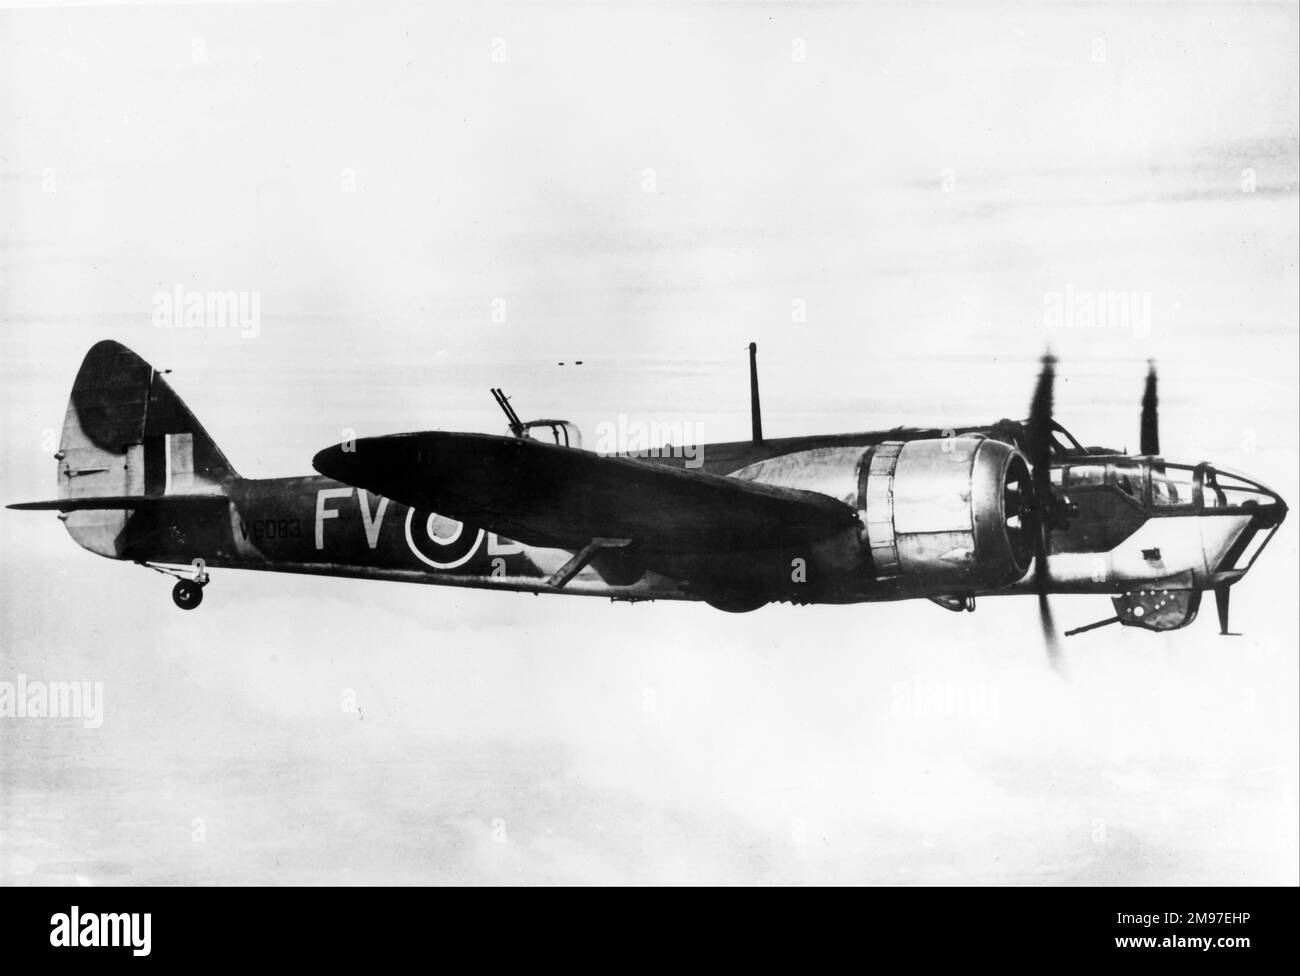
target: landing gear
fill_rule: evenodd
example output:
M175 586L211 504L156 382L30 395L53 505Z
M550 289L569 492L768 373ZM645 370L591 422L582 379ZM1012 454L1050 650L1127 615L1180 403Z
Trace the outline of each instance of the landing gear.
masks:
M172 590L172 599L177 607L184 610L196 609L202 601L202 591L209 581L209 575L203 558L197 558L186 568L173 564L161 564L141 561L141 564L161 573L175 577L177 581Z
M184 610L191 610L197 608L202 600L203 585L197 582L181 578L174 586L172 592L172 598L176 606Z

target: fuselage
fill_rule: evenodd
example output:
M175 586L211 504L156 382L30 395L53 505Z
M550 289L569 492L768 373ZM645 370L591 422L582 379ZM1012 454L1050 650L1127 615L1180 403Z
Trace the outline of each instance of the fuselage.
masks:
M562 592L547 582L572 556L571 550L526 545L433 513L423 512L318 474L292 478L229 480L211 504L137 514L126 522L108 555L137 562L184 565L200 558L207 567L304 573L531 592ZM1053 592L1112 594L1151 581L1182 577L1199 590L1242 575L1260 546L1245 545L1276 526L1274 496L1252 482L1249 497L1227 497L1222 489L1206 489L1204 481L1221 479L1208 464L1189 470L1181 495L1170 496L1170 466L1159 459L1077 455L1053 464L1053 488L1077 508L1068 528L1052 533L1049 564ZM692 455L710 473L733 474L761 463L828 452L866 448L894 441L952 436L954 431L906 430L702 445ZM805 602L845 602L1026 593L1032 590L1029 571L1020 581L997 589L896 579L887 585L862 576L810 589ZM687 600L700 598L690 587L652 569L621 574L618 566L597 560L564 585L563 593L626 600ZM646 463L687 464L687 458L670 448L647 455ZM94 519L94 513L68 513L69 530ZM737 554L735 573L744 574L757 553Z

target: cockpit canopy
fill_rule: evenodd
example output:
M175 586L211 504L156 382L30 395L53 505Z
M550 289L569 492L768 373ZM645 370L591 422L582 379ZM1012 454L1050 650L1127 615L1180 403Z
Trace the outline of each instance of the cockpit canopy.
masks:
M498 388L490 388L491 393L508 420L508 436L532 439L563 447L582 448L581 435L576 425L564 420L544 419L523 422L502 389Z
M1123 457L1103 456L1077 456L1053 465L1051 480L1055 489L1068 495L1082 491L1112 490L1149 514L1158 514L1172 511L1198 512L1215 509L1240 510L1256 509L1280 502L1279 497L1262 485L1240 475L1219 470L1207 463L1190 465L1168 462L1158 457Z
M523 423L520 436L565 447L582 448L582 435L577 426L569 421L548 419L540 419Z

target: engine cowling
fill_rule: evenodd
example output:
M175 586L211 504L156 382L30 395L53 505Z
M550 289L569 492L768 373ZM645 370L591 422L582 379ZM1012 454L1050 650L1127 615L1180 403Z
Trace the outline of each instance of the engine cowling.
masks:
M882 443L871 447L823 447L764 460L735 473L735 477L828 494L855 508L859 515L856 543L846 561L845 547L825 547L829 563L818 567L818 578L838 580L836 589L895 592L900 596L969 593L998 589L1020 580L1029 569L1034 551L1027 507L1032 491L1028 462L1012 445L977 434L957 437Z
M883 444L873 449L864 486L865 525L875 578L880 581L896 579L903 588L947 592L997 589L1018 581L1028 570L1033 556L1033 541L1025 510L1032 491L1028 462L1014 447L979 435Z

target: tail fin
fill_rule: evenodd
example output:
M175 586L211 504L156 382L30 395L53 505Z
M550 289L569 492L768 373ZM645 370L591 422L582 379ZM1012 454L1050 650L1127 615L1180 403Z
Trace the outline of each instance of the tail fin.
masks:
M221 484L238 476L227 459L162 375L127 347L108 339L90 348L75 379L63 429L59 454L58 497L98 496L183 493Z
M90 348L75 379L58 450L57 494L59 499L85 499L124 496L160 496L203 493L221 494L225 483L238 476L228 460L162 375L127 347L107 339ZM103 555L117 556L129 511L88 509L68 512L64 517L69 532L80 545Z

